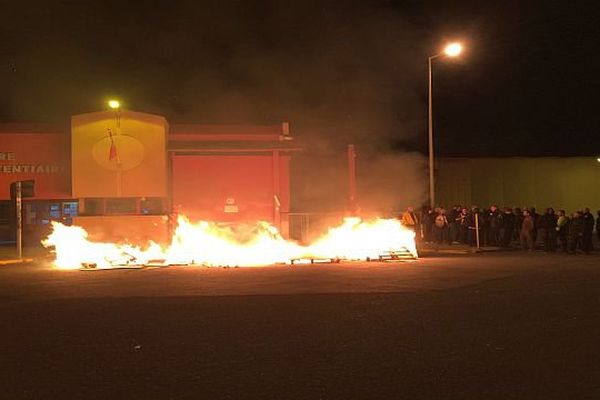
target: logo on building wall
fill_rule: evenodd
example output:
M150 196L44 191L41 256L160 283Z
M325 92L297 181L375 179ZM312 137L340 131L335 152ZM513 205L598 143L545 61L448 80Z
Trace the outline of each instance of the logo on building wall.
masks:
M94 144L92 148L92 154L95 161L103 168L114 171L116 170L125 171L133 169L140 165L144 159L144 146L139 140L131 136L124 134L115 135L109 128L107 135Z

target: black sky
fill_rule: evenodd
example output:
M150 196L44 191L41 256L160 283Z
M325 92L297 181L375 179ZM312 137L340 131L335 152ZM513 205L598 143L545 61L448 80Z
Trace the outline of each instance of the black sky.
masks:
M600 152L599 125L596 117L599 86L598 23L593 2L393 1L238 1L181 1L143 2L109 1L0 1L0 57L3 65L0 74L0 122L65 122L70 114L98 110L109 96L119 96L128 108L165 115L172 122L225 123L260 123L290 121L299 138L327 138L342 143L354 142L401 150L425 149L426 140L426 98L427 56L436 52L449 39L463 39L468 50L460 60L436 60L434 72L434 108L437 151L444 155L557 155L594 154Z

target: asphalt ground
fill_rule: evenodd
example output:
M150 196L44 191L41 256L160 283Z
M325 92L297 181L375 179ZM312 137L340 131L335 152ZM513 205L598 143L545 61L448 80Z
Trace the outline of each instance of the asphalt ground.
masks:
M376 263L238 268L206 268L174 267L162 269L95 271L56 271L41 263L0 266L0 399L548 399L600 399L600 256L534 254L514 252L430 258L408 263Z

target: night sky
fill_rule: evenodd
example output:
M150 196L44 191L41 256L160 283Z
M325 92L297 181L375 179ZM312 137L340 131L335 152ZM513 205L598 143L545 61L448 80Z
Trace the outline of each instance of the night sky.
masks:
M427 57L438 52L448 40L463 40L467 52L459 60L436 59L434 69L434 106L436 145L439 155L589 155L600 153L598 114L600 32L593 2L383 1L239 1L176 1L148 2L116 1L1 1L0 31L0 88L0 122L66 122L71 114L100 110L111 95L120 98L126 108L166 115L170 122L223 123L276 123L288 120L300 141L315 138L340 143L354 142L397 151L426 150Z

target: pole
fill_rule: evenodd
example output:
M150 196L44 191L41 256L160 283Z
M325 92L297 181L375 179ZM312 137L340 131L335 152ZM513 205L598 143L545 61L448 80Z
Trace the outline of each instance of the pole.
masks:
M22 207L22 194L21 181L17 181L15 186L16 188L16 197L15 195L16 203L16 242L18 258L21 259L22 257L22 211L21 213Z
M355 147L353 144L349 144L347 149L348 165L349 192L348 204L349 210L353 215L356 211L356 156Z
M116 180L117 198L122 196L122 162L120 158L120 153L117 148L116 159ZM115 136L118 137L121 132L121 119L120 110L118 107L115 111Z
M279 150L274 150L272 154L272 179L273 201L273 222L276 228L281 232L281 204L280 200L281 196L280 169L280 154ZM282 234L287 235L287 232Z
M475 214L475 223L476 237L476 241L477 249L481 248L480 247L480 243L479 226L479 216L478 218L479 213L477 211Z
M431 55L428 59L428 134L429 156L429 192L430 206L432 210L435 206L435 193L434 170L434 156L433 133L433 126L432 103L432 60L436 57Z

